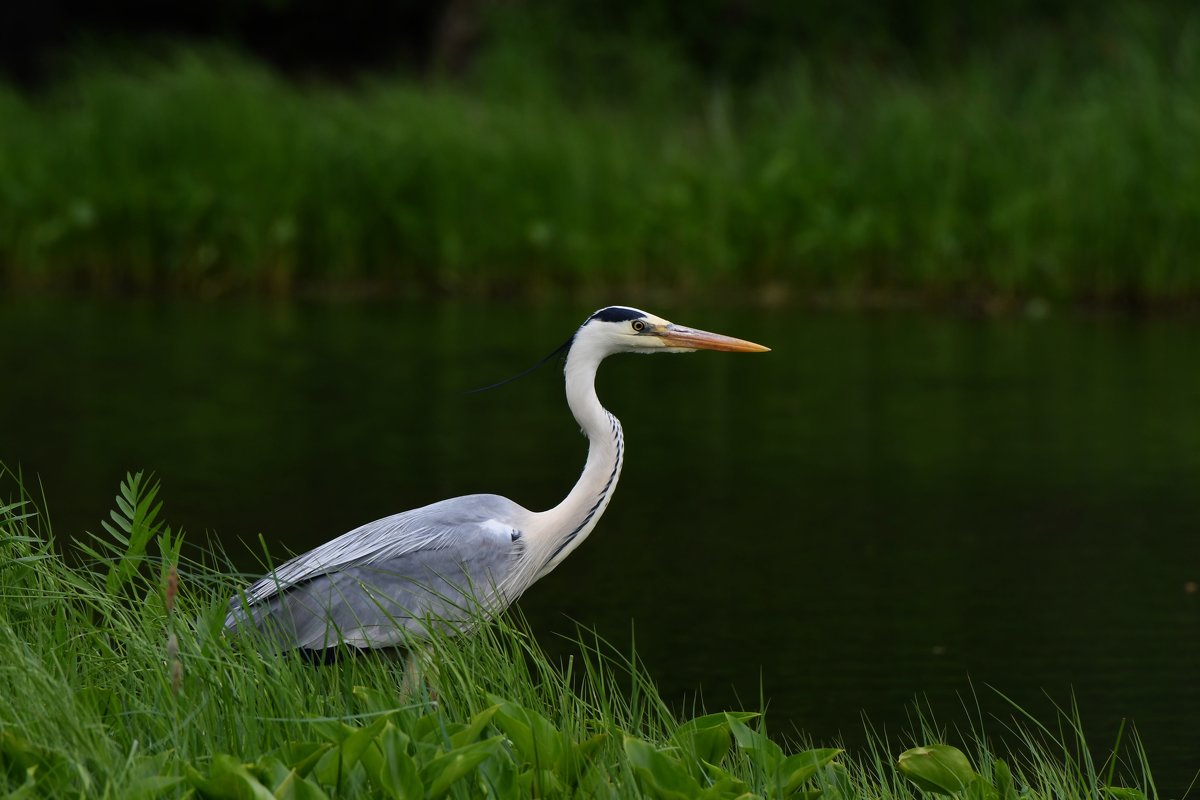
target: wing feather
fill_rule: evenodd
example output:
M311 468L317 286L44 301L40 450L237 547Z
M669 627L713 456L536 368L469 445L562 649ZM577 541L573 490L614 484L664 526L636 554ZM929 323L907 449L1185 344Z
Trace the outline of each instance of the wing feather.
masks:
M406 635L419 634L431 617L461 628L473 607L507 605L508 600L493 591L502 586L522 548L518 523L527 512L515 503L495 495L471 495L437 503L370 522L279 566L232 600L225 626L232 631L248 621L261 630L269 629L287 647L323 648L341 642L362 646L384 646L399 643Z

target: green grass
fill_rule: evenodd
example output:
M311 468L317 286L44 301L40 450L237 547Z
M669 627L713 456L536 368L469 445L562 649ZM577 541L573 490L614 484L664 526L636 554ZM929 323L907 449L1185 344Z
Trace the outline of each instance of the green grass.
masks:
M226 599L240 582L215 556L206 563L179 561L181 537L158 522L157 487L134 475L123 484L105 534L83 545L87 562L71 567L54 547L45 518L20 486L13 501L0 504L0 704L0 791L14 797L528 797L772 797L792 795L812 800L871 798L909 800L928 790L979 800L1056 797L1137 800L1156 795L1143 752L1134 740L1131 764L1092 761L1075 716L1064 715L1059 732L1029 724L1005 762L979 730L964 736L970 755L944 744L946 734L921 720L915 735L930 746L906 750L877 736L863 753L769 739L763 715L739 711L681 719L667 707L636 660L584 635L577 659L552 664L517 617L509 615L463 638L435 637L423 661L424 680L410 681L404 660L373 655L316 668L294 657L264 655L226 639L221 631Z
M1154 302L1200 298L1200 15L1119 18L1081 50L1068 33L993 48L955 69L928 74L852 61L780 67L753 86L704 83L653 50L632 48L624 73L633 77L622 96L556 84L553 64L499 46L482 57L475 77L450 83L384 76L349 86L293 83L237 56L191 52L119 65L86 57L70 75L32 97L0 86L0 278L11 286L83 286L192 292L278 291L339 285L454 294L641 287L719 293L735 288L796 293L1028 296Z

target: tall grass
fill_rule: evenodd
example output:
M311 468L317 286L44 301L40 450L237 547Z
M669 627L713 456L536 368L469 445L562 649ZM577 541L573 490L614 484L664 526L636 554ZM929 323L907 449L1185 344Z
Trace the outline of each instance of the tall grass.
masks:
M957 71L927 74L863 63L794 64L751 86L704 83L651 47L622 55L624 95L559 84L551 64L496 46L470 81L418 83L403 77L378 78L347 86L293 83L252 62L228 55L180 51L171 57L122 63L84 57L71 75L33 97L0 87L0 279L14 285L88 286L189 291L266 290L331 284L459 293L647 285L704 291L770 287L787 291L971 293L1156 301L1200 296L1200 21L1200 16L1166 19L1133 15L1119 20L1082 52L1068 37L1030 38L982 53Z
M1138 799L1156 795L1140 748L1132 770L1093 761L1075 725L1066 736L1031 727L1007 765L978 731L971 737L971 757L943 743L907 750L894 762L899 747L876 736L865 754L776 743L766 737L762 715L738 711L682 720L670 711L637 661L585 635L576 660L551 663L517 617L507 616L461 638L434 637L424 660L424 679L411 681L404 660L375 654L318 667L293 656L266 655L222 636L226 599L240 582L215 555L206 562L180 560L181 538L161 524L154 485L134 475L123 484L105 534L82 543L87 563L69 567L48 535L48 523L19 483L14 500L0 504L0 705L0 790L13 796L122 797L437 797L518 796L695 797L784 796L799 791L807 798L916 798L922 788L979 800L1016 800L1019 796ZM946 734L922 719L916 732L924 742L943 742ZM1115 787L1124 774L1134 786Z

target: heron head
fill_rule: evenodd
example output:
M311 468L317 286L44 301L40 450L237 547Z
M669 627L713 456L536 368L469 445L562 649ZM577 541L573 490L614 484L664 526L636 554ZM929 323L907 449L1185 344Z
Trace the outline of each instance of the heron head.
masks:
M642 310L625 306L610 306L594 312L585 322L577 335L594 337L612 352L663 352L680 353L704 349L733 352L765 352L771 348L744 340L678 325Z

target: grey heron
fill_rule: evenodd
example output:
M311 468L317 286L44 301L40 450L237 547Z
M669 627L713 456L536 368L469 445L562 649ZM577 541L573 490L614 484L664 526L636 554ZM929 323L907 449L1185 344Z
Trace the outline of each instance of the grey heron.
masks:
M465 630L479 617L499 613L539 579L552 571L586 540L610 502L621 472L624 453L622 425L600 402L593 384L601 360L614 353L680 353L703 349L736 352L763 352L770 348L743 340L684 327L632 307L610 306L591 314L564 345L566 398L571 411L590 443L583 472L566 498L550 510L535 512L499 495L477 494L449 499L370 522L279 566L230 601L225 629L254 628L270 638L277 648L321 652L341 644L359 648L392 647L425 637L431 623L453 632Z

